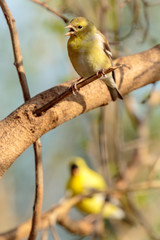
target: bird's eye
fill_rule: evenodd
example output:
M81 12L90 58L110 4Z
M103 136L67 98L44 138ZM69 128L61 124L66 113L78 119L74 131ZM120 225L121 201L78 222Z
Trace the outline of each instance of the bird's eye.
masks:
M83 26L79 25L78 28L81 29L82 27Z

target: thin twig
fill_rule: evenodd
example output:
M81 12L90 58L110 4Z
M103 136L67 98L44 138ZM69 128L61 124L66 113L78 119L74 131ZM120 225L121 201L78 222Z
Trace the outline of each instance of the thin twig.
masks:
M43 198L43 173L42 158L41 143L39 138L34 144L35 162L36 181L35 201L34 203L33 212L32 226L29 238L27 239L30 240L36 239L36 237L39 227L38 227L40 220L41 214L41 210Z
M71 220L68 216L69 210L84 198L93 196L93 194L102 192L100 193L113 194L119 192L125 192L125 193L134 191L143 190L156 189L160 189L160 181L154 181L150 182L145 182L134 184L128 187L119 189L111 189L104 192L100 191L95 191L91 193L83 195L78 195L74 197L69 199L65 199L58 204L54 206L47 211L41 215L41 218L40 225L38 225L38 229L47 229L52 224L58 223L64 227L69 231L78 235L90 235L94 230L94 222L90 222L85 218L81 220ZM30 230L31 226L31 219L28 220L28 221L11 230L7 232L3 233L0 234L0 240L19 240L25 238L28 234Z
M100 12L99 16L100 14L100 22L99 26L100 24L99 28L101 32L105 35L105 34L107 30L106 23L107 23L105 17L106 19L106 14L109 9L109 6L107 1L105 0L101 0L101 5Z
M99 128L98 131L99 131L98 136L99 134L99 144L100 158L100 162L102 174L107 183L108 188L111 187L111 181L109 167L109 162L108 149L107 128L106 130L107 122L106 115L107 109L105 105L104 107L100 108ZM100 29L103 34L105 34L105 32L107 29L105 18L108 10L108 5L107 1L103 0L101 0L101 4L100 21Z
M61 14L51 8L44 2L42 2L38 0L29 0L43 7L47 10L59 17L67 24L69 21L69 19L65 17Z
M159 163L160 159L159 155L154 161L150 168L149 169L149 173L148 177L149 181L152 181L154 175L155 175L157 164Z
M96 80L101 76L97 74L92 75L92 76L85 79L83 79L79 82L76 82L69 87L68 89L52 100L40 108L35 110L34 113L36 116L40 116L45 112L65 98L70 95L75 91L77 91L81 88L90 83ZM113 71L118 68L123 67L120 65L118 66L111 67L104 71L105 74L109 73L109 72Z
M153 181L148 180L150 181L145 181L140 183L130 184L128 188L127 186L125 190L126 192L139 191L145 190L156 189L160 189L160 181L155 181L157 180Z
M50 227L52 234L54 240L60 240L60 238L54 226L52 224Z
M145 104L147 101L148 103L148 101L151 97L155 89L156 85L156 83L152 84L152 87L149 93L141 102L143 104Z
M25 102L26 101L30 99L30 95L28 86L27 81L23 64L23 60L20 47L18 34L17 32L15 20L12 15L12 14L5 1L6 0L0 0L0 5L2 9L4 15L6 19L9 29L11 37L13 50L15 60L14 64L17 70L23 94Z
M143 9L145 21L146 26L144 30L142 42L144 42L147 36L150 24L148 13L148 7L147 9L148 5L147 1L143 0L142 0L143 6L144 4Z
M128 33L127 33L123 36L118 38L118 41L122 41L126 39L132 35L135 29L136 23L137 23L138 15L138 5L137 1L133 1L133 8L132 10L133 14L132 21L130 25L131 25L129 30ZM129 7L131 2L130 0L129 1L125 1L125 2L121 4L121 7L124 7L125 4L128 4Z
M18 34L17 31L15 20L12 15L12 14L5 1L6 0L0 0L0 5L1 7L7 22L10 32L12 43L13 50L15 61L14 63L16 67L20 82L25 102L30 99L30 95L24 68L22 55L21 52ZM41 146L40 139L34 143L35 163L36 184L35 198L33 216L33 221L31 235L33 236L34 232L34 237L31 238L33 240L35 239L37 234L39 221L40 221L41 210L43 197L43 176L42 159Z
M107 139L106 124L107 126L106 112L107 110L105 106L100 109L99 132L99 140L100 158L100 162L102 170L103 177L105 178L108 187L111 187L111 181L109 167L109 158L108 156Z
M150 2L150 3L146 1L145 2L145 3L147 7L160 5L160 1L154 2Z
M48 240L48 229L44 229L42 232L41 236L41 240Z
M144 227L145 230L148 234L151 239L155 240L159 240L160 238L160 237L156 235L156 234L152 229L150 225L146 219L140 211L135 205L133 201L133 197L129 194L128 196L127 194L127 201L131 210L132 210L137 219L137 220L139 223L140 224Z
M74 220L70 219L67 215L70 209L74 206L86 196L84 195L80 195L69 199L66 199L62 202L54 206L47 211L42 214L41 217L40 225L38 225L39 230L49 228L52 222L52 224L58 223L64 227L69 231L73 233L78 235L82 235L82 236L91 234L94 230L94 228L93 223L90 222L85 219L79 220ZM0 235L0 240L20 240L25 238L28 234L31 228L31 219L29 219L29 220L8 232L2 233ZM88 193L87 197L91 196Z

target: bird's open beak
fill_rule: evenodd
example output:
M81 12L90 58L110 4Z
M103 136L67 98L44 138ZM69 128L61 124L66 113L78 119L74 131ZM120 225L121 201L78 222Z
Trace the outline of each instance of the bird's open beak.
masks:
M69 31L64 35L66 36L70 36L75 34L76 30L71 24L68 25L64 28L69 28Z

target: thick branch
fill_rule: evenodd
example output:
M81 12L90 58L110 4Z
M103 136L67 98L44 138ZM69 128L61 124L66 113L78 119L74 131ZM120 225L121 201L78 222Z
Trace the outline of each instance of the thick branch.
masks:
M70 87L73 81L66 82L39 94L17 109L6 118L0 122L0 156L1 154L0 163L0 175L1 177L19 155L41 136L52 129L69 120L83 113L103 105L109 104L111 100L110 95L104 82L100 80L97 80L80 89L80 91L76 93L76 96L72 94L58 103L44 114L39 117L34 116L33 112L53 99ZM125 95L136 89L157 81L160 79L160 45L158 45L153 48L144 52L130 56L119 58L114 61L114 65L120 64L124 67L116 70L115 71L116 77L119 88L122 95Z

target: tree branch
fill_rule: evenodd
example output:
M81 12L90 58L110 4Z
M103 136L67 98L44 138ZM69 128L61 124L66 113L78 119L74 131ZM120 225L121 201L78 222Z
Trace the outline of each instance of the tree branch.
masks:
M80 195L74 197L70 199L65 200L60 204L54 206L46 212L44 212L41 216L41 220L38 229L44 229L50 227L50 225L55 225L53 224L58 223L64 227L69 231L78 235L88 235L94 231L94 224L84 219L75 221L75 220L70 219L67 215L71 207L72 207L80 201L84 196ZM29 220L17 227L13 229L8 232L0 234L0 240L19 240L24 238L27 237L30 231L31 227L31 219L29 219Z
M35 197L33 210L32 225L30 234L28 240L32 240L36 239L37 234L39 227L41 216L41 211L43 199L43 172L42 159L42 155L41 142L39 138L34 144L35 162L35 180L36 178L35 185L36 183L35 190Z
M93 194L98 193L109 194L126 193L130 193L136 191L155 189L160 189L160 181L146 181L148 182L144 182L128 185L130 186L123 185L123 188L119 187L118 189L112 189L105 191L96 191L88 194L82 195L78 195L69 199L66 199L62 201L58 204L54 206L47 211L42 214L40 219L40 223L38 227L38 230L46 229L53 225L57 223L59 224L68 230L68 231L77 235L86 236L92 234L95 230L95 225L94 218L93 221L88 221L88 219L84 218L80 220L72 220L68 215L70 209L83 199L86 197L91 197ZM9 231L0 234L0 240L20 240L28 236L29 233L31 228L31 219L29 219L29 220L15 228Z
M23 62L23 60L20 47L18 34L17 32L15 20L12 15L12 14L5 1L4 0L0 0L0 5L2 9L3 13L5 17L9 28L12 44L15 61L14 63L15 67L16 67L20 82L24 98L24 99L26 102L29 98L30 100L30 95L26 77Z
M15 64L19 78L25 102L30 99L30 95L24 68L23 61L23 60L20 47L18 34L15 21L9 8L5 0L0 0L0 4L8 25L11 37L11 39L13 50L15 61L14 65ZM43 196L43 173L42 158L41 143L39 138L34 144L35 162L35 173L36 177L35 198L33 215L33 219L31 231L31 235L30 239L34 240L36 238L38 226L40 219L41 211Z
M51 8L44 2L42 2L38 0L29 0L43 7L50 12L61 18L66 24L69 22L69 19L64 16Z
M73 85L65 91L63 92L55 98L54 98L46 104L38 109L37 108L34 112L35 115L40 116L41 116L41 114L45 112L65 98L74 93L75 95L75 92L80 90L83 87L96 80L102 76L102 74L101 73L97 73L85 79L81 78L77 80L77 81L73 83ZM121 65L119 66L111 67L105 70L104 72L105 74L109 73L118 68L122 67Z
M5 172L22 152L26 149L41 136L52 129L56 128L61 124L83 113L98 107L109 104L111 101L110 95L104 82L98 79L84 87L74 95L73 94L65 98L50 109L46 113L39 117L36 117L33 112L61 94L69 88L73 83L73 81L69 81L59 85L39 94L17 109L6 118L0 122L0 156L1 154L0 163L0 176L2 176ZM114 61L114 65L123 65L123 68L115 70L117 83L123 96L134 90L144 86L148 84L156 82L160 79L160 45L158 45L153 48L143 52L130 56L118 58Z

